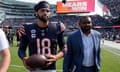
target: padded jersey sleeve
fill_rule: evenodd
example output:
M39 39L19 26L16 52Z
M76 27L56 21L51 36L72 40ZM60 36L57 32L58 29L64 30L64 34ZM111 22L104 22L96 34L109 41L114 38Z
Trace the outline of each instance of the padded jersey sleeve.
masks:
M64 53L64 49L66 45L65 44L64 36L65 26L64 24L60 22L61 23L58 23L57 27L59 31L57 37L59 47L59 51L63 51Z

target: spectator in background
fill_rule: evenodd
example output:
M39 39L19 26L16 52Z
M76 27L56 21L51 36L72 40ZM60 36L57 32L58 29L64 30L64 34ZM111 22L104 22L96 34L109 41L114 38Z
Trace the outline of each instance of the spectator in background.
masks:
M21 34L19 29L17 29L16 34L17 38L16 36L17 44L18 47L20 43L20 40Z
M9 44L5 34L1 28L0 31L0 54L1 58L0 67L0 72L7 72L10 62L10 57Z

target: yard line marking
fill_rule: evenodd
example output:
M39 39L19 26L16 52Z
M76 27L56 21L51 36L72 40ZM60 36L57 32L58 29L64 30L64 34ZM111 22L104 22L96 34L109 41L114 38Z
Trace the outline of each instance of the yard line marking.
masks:
M109 49L103 48L106 50L118 56L120 56L120 54L115 52L116 51L113 51Z
M13 67L24 68L24 66L14 65L9 65Z

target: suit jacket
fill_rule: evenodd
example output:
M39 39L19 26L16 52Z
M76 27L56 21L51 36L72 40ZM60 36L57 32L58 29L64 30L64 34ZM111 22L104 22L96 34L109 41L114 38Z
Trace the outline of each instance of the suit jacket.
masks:
M69 35L67 41L67 45L68 49L64 57L63 70L63 72L80 72L80 71L82 67L80 66L82 66L83 58L84 54L83 56L83 43L80 30L77 30L77 31ZM100 37L101 39L100 33L94 30L91 30L92 38L93 36L94 48L94 58L96 69L99 70L100 68Z

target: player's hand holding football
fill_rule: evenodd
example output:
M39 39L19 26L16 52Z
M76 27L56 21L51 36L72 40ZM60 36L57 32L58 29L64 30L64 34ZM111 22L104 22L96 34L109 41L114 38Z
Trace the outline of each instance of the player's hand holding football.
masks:
M24 57L23 59L23 63L26 68L26 69L31 70L32 70L32 68L26 64L26 62L28 58L29 57Z
M57 61L57 59L56 55L48 54L44 55L47 57L47 62L48 60L47 66L48 66L56 61Z

